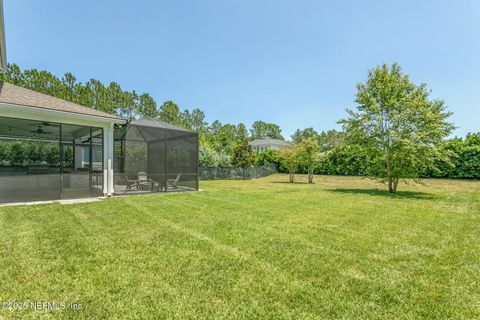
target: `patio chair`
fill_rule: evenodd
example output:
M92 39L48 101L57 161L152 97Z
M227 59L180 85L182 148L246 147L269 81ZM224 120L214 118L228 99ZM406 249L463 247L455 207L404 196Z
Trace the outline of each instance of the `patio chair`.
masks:
M126 191L130 191L133 187L134 188L138 189L138 181L136 180L130 180L126 177L127 176L122 174L120 177L121 183L125 185L126 185Z
M182 175L182 173L178 173L175 179L168 179L167 182L167 189L170 185L171 186L175 189L179 188L178 187L177 185Z
M139 189L145 190L146 189L151 189L152 187L152 180L148 178L148 177L147 173L143 172L139 172L138 175L138 185Z

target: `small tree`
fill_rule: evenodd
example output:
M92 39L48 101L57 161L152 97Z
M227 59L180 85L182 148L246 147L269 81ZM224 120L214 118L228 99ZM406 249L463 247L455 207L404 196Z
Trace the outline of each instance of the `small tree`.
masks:
M363 148L367 156L366 167L366 174L371 177L378 178L387 184L389 192L394 193L397 189L399 179L413 179L417 182L422 170L427 167L434 165L433 159L438 153L437 145L447 136L451 133L454 126L446 120L452 114L447 112L443 101L429 99L429 92L424 84L418 86L411 82L408 76L402 73L400 68L396 63L390 67L385 64L369 71L368 78L365 83L357 84L358 91L356 96L357 112L348 109L349 118L339 121L346 132L346 140Z
M218 167L231 167L232 165L232 157L228 154L224 152L220 152L219 154L218 152Z
M299 145L298 152L299 159L302 165L307 166L308 176L308 182L313 184L313 173L315 168L318 164L320 159L320 149L317 141L312 137L304 139Z
M217 167L218 165L218 158L215 150L214 150L208 146L202 146L199 157L199 166L202 167Z
M289 182L292 183L294 182L294 176L296 171L297 171L300 164L299 149L297 145L291 145L280 150L279 155L282 162L282 166L286 168L288 170L289 174Z
M258 166L266 166L272 164L277 165L275 166L279 167L281 163L280 164L279 154L278 150L269 150L271 149L260 152L257 152L255 156L256 156L255 165Z
M244 168L245 168L249 167L253 165L255 161L255 156L252 147L249 143L247 139L244 139L234 147L234 150L232 160L232 164L237 167Z

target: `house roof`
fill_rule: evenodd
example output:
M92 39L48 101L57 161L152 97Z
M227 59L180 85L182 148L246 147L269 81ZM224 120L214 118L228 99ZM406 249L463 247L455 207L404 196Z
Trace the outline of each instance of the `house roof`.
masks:
M264 138L262 139L254 140L249 143L253 146L273 145L283 146L287 146L291 144L287 141L276 139L268 138Z
M140 126L159 128L173 130L183 131L188 132L194 132L168 123L155 119L149 117L145 117L140 119L132 121L129 125Z
M88 107L84 106L51 96L8 83L0 81L0 103L44 109L92 116L112 119L117 120L125 120L120 117L110 114Z

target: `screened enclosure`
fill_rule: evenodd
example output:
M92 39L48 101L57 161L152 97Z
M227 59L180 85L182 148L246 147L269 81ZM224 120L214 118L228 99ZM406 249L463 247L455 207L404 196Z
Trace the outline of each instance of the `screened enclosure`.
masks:
M114 194L124 194L194 190L198 190L198 133L185 130L161 121L148 118L143 118L115 129L114 138Z
M0 117L0 202L35 201L80 198L103 195L103 129L100 128L34 120Z

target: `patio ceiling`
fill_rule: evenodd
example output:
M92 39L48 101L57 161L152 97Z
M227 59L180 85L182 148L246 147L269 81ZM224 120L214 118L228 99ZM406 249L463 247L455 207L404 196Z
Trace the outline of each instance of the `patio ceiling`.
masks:
M20 119L0 117L0 138L21 138L46 140L50 140L58 141L60 132L59 128L59 124L50 122ZM88 138L90 134L90 128L85 126L63 125L62 132L63 141L74 141L78 143L84 142L84 140ZM101 129L97 130L101 133Z

